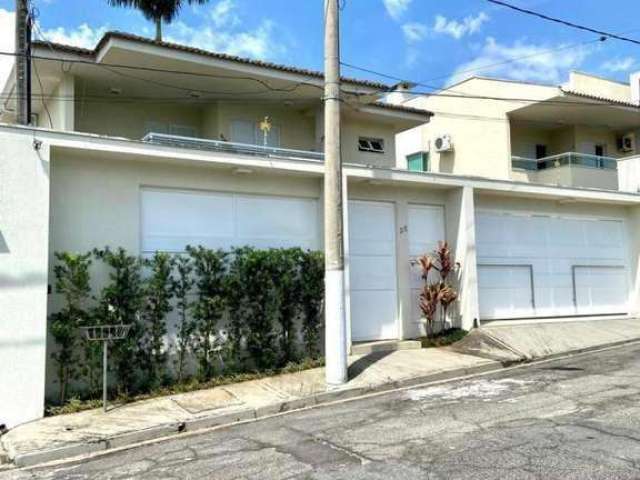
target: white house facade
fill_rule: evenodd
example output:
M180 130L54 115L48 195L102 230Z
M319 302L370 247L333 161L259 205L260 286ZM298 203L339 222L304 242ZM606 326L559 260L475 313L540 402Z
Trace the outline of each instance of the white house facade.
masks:
M108 244L140 255L156 251L181 252L188 243L214 248L246 245L322 249L323 184L321 74L233 58L110 32L92 52L58 45L37 45L34 55L56 59L36 59L43 82L42 102L36 109L38 127L13 126L11 105L6 105L0 128L0 273L0 422L11 426L40 417L47 385L47 315L59 308L61 300L51 288L54 251L85 252ZM345 79L343 174L345 209L346 297L349 342L416 338L424 333L417 300L421 282L415 259L446 239L461 267L458 273L459 301L450 313L451 324L468 330L486 321L562 319L636 315L640 309L640 194L618 190L549 185L497 176L409 170L396 153L396 134L429 122L428 110L375 103L387 86ZM274 127L265 137L255 126L267 115ZM115 75L113 65L133 65L146 67ZM176 72L183 72L176 91ZM60 70L60 59L72 68Z

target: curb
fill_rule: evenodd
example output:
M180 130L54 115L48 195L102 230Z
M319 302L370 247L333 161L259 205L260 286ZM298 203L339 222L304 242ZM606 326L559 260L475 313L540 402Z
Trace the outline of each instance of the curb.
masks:
M129 447L144 442L156 440L186 432L192 433L218 427L228 426L241 422L263 419L271 416L353 399L375 393L381 393L422 384L441 381L466 376L502 370L503 366L498 362L493 361L483 365L461 368L395 381L391 381L378 385L339 389L324 392L306 397L283 401L256 408L249 408L223 414L192 419L185 422L173 422L142 430L52 449L11 455L9 451L9 456L16 467L23 468L67 459L71 461L75 457Z
M20 468L65 460L69 462L81 461L84 456L112 450L121 450L142 443L158 440L187 432L193 434L215 428L230 426L241 422L254 421L272 416L333 403L352 400L370 395L458 378L497 372L510 368L516 368L541 362L541 363L591 352L611 349L640 342L640 338L630 339L553 354L538 358L527 358L513 362L502 362L494 360L474 367L467 367L383 383L375 386L364 386L328 391L306 397L283 401L256 408L249 408L227 413L192 419L185 422L173 422L146 429L49 450L36 451L12 456L11 451L7 452L14 465Z

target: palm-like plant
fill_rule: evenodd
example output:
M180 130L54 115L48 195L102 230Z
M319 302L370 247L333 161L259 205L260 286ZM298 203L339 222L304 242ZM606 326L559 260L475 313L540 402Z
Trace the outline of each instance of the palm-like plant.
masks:
M144 17L154 22L156 26L156 41L162 41L162 22L171 23L178 15L184 4L205 4L209 0L108 0L108 3L112 6L134 8L140 10Z

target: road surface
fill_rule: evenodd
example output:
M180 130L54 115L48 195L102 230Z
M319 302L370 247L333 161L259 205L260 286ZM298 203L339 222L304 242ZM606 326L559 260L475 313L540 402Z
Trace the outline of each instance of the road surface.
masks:
M95 458L80 464L7 472L0 477L10 479L213 479L219 480L242 479L449 479L635 479L640 478L640 345L625 347L502 372L497 374L423 388L416 388L295 413L197 435L173 439Z

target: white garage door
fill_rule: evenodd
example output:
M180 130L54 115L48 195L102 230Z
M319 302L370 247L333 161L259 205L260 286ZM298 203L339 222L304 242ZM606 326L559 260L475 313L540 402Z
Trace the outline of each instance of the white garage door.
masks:
M488 319L625 313L627 309L629 273L625 226L622 220L578 217L533 215L480 212L477 221L478 275L481 319Z
M249 245L260 248L299 247L310 249L319 249L319 217L317 200L289 197L248 195L231 193L145 189L141 193L141 222L142 226L141 247L143 253L151 253L156 251L183 252L186 245L200 245L210 248L229 248Z
M444 210L442 206L409 205L408 216L409 254L411 260L415 260L421 256L427 254L431 254L435 249L439 241L445 240ZM422 290L424 282L420 266L416 263L412 263L411 274L411 320L414 322L419 322L422 315L419 306L419 296ZM438 272L433 271L430 276L430 279L434 279Z
M393 339L398 337L397 318L397 292L395 226L395 209L393 204L389 203L361 201L349 201L349 257L351 313L351 333L353 341Z

